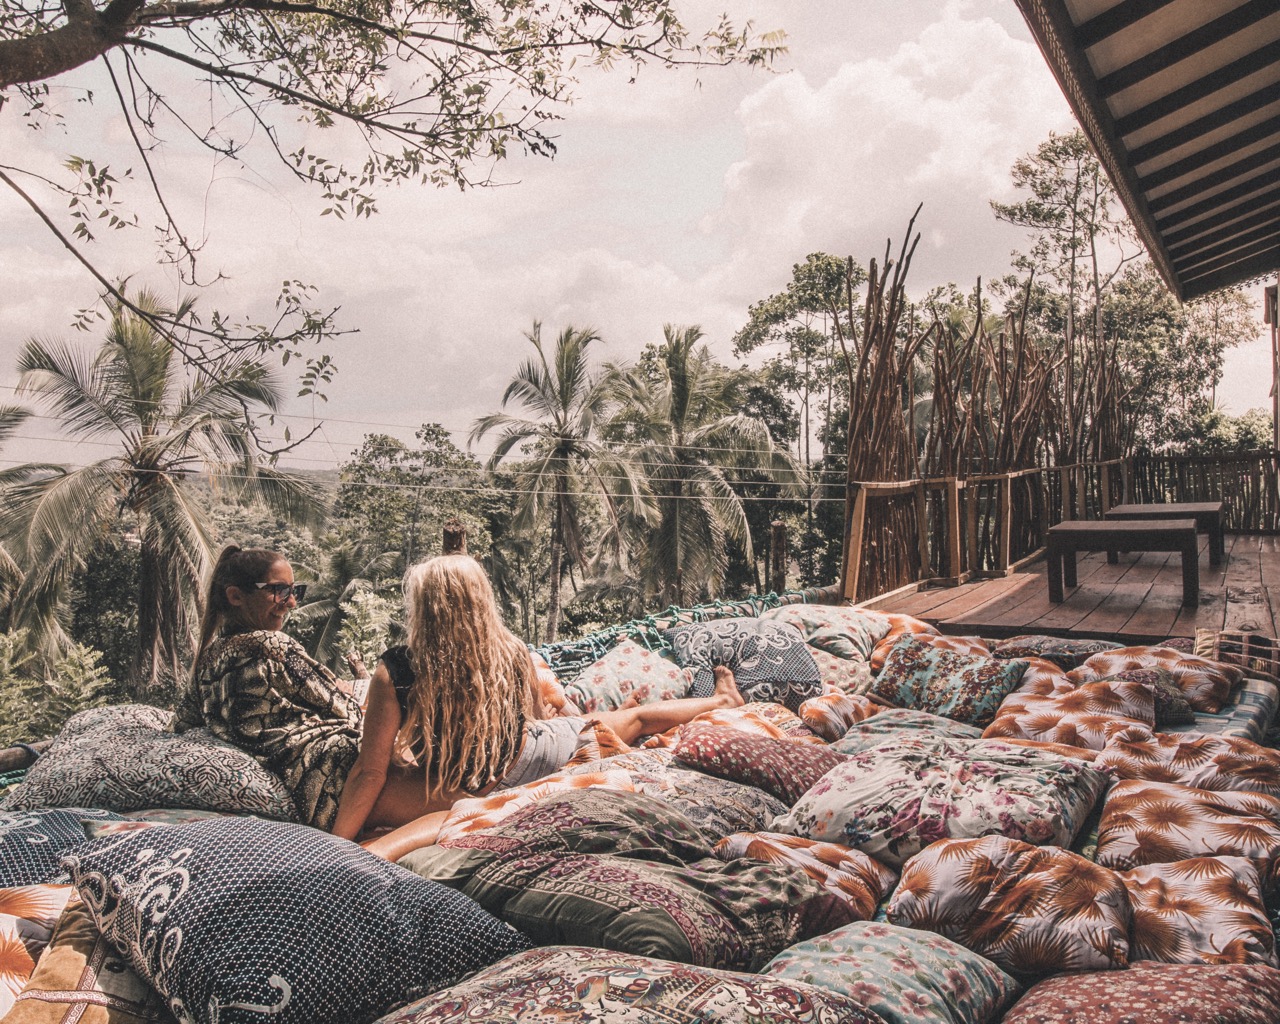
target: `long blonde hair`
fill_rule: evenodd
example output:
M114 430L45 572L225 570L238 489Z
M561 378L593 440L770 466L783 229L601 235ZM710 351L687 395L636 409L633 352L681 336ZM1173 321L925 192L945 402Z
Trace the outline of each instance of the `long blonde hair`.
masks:
M503 625L488 578L479 563L467 554L438 556L410 567L404 580L409 656L416 679L406 702L402 724L395 741L393 759L403 765L416 759L426 772L428 799L442 792L476 791L503 777L520 749L523 721L541 716L533 664L528 648Z

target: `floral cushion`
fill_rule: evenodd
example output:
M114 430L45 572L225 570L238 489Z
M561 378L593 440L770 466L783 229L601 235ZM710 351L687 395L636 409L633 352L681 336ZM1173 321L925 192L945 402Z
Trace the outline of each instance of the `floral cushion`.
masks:
M1259 793L1217 792L1172 784L1141 781L1119 781L1108 793L1099 825L1097 863L1117 869L1128 869L1146 864L1171 862L1206 856L1238 856L1272 860L1280 855L1280 799Z
M1111 641L1055 637L1042 635L1021 635L1000 642L992 648L992 655L999 658L1013 658L1020 659L1039 658L1051 662L1064 671L1068 671L1078 667L1094 654L1119 648L1123 645Z
M693 674L676 663L671 656L653 651L632 640L624 640L604 654L600 659L584 668L578 676L564 687L566 698L585 713L616 710L630 699L641 704L689 696L693 681Z
M879 1015L888 1024L985 1024L998 1019L1002 1010L1016 999L1021 989L1018 982L989 961L942 936L881 923L854 922L828 934L791 947L767 964L763 975L818 987L851 997Z
M836 692L809 699L800 706L798 713L801 720L825 740L832 742L842 739L852 726L867 719L881 710L881 706L865 697Z
M984 726L991 722L1004 698L1016 688L1026 667L1023 661L1004 661L950 650L926 639L908 635L899 638L889 653L884 666L868 693L892 706L924 711L976 726Z
M931 843L944 838L966 838L995 833L1030 842L1068 845L1093 805L1107 777L1083 762L992 742L940 737L891 741L854 755L834 768L797 801L791 812L774 823L773 830L855 847L896 868Z
M1186 964L1259 963L1277 967L1275 937L1263 903L1261 878L1253 861L1237 857L1205 857L1170 863L1145 865L1118 875L1128 890L1133 917L1131 940L1131 958Z
M1204 790L1232 790L1257 792L1280 798L1280 752L1243 738L1185 732L1181 733L1159 733L1148 737L1113 740L1097 757L1095 763L1122 779L1173 783Z
M872 671L876 674L882 669L889 652L903 634L941 636L940 632L932 625L908 615L898 614L886 614L885 618L889 621L889 630L877 643L869 660Z
M594 1021L627 1024L743 1024L748 1020L778 1024L881 1024L881 1019L854 1000L814 986L761 976L689 966L659 959L578 946L553 946L524 953L491 967L449 990L413 1003L383 1018L376 1024L455 1024L460 1021L553 1024Z
M469 899L378 858L355 845L306 826L230 816L176 827L162 827L100 840L63 859L81 897L106 938L126 956L132 967L166 998L176 1017L199 1024L270 1019L275 1024L340 1024L371 1019L404 1001L443 988L506 956L529 947L527 938L485 913Z
M1070 674L1078 683L1090 682L1139 668L1162 668L1169 672L1188 700L1194 710L1214 714L1219 712L1245 674L1240 668L1169 648L1137 646L1117 649L1092 656Z
M810 645L838 658L866 661L870 658L876 644L889 632L891 625L890 618L883 614L845 605L791 604L764 612L762 618L786 623L796 628Z
M127 705L112 709L94 709L74 715L55 740L28 771L22 783L5 799L4 808L14 810L48 807L94 807L125 811L154 807L188 808L251 814L285 820L295 819L297 812L293 798L283 782L249 754L199 728L178 734L167 731L169 715L147 706ZM113 715L96 715L96 711L116 711Z
M1018 976L1031 976L1067 970L1105 970L1128 965L1130 912L1126 890L1117 874L1059 847L1036 847L1001 836L988 836L976 839L940 841L909 861L885 912L890 923L937 932L958 942Z
M0 889L0 1016L6 1015L34 970L35 964L48 943L55 926L73 892L69 885L32 885Z
M823 693L840 693L852 695L863 695L870 688L873 678L869 663L860 657L854 658L839 657L810 644L809 651L814 660L819 672Z
M1101 750L1117 735L1136 736L1149 735L1155 719L1155 700L1151 688L1140 683L1115 681L1090 683L1069 691L1048 696L1018 696L1005 704L984 732L984 737L1029 739Z
M909 709L891 708L882 710L872 717L854 724L843 737L832 743L832 749L844 754L852 754L878 746L887 740L897 738L908 739L939 736L961 739L978 739L982 733L978 728L930 713Z
M821 676L800 631L786 623L764 618L729 618L679 627L664 631L663 637L673 648L680 664L694 669L693 694L710 695L714 686L712 667L725 665L733 671L740 691L746 700L779 702L794 711L805 700L822 692Z
M542 655L536 651L531 650L531 657L534 664L538 689L543 704L549 713L556 716L576 716L582 714L582 710L568 696L566 691L553 670Z
M82 822L86 820L119 820L120 814L95 809L65 808L0 812L0 887L39 885L51 882L61 875L60 860L63 854L85 844L87 839Z
M817 842L786 834L742 832L726 837L714 846L714 856L727 861L739 858L798 867L834 895L848 903L858 919L870 919L879 903L897 881L897 874L861 852L838 844Z
M6 1018L4 1024L149 1024L172 1020L158 994L141 978L99 932L94 919L82 902L73 898L58 919L48 944Z
M683 729L674 752L676 761L697 770L763 789L790 806L827 772L845 760L844 756L826 747L792 743L787 740L756 736L731 728L691 723Z
M1271 1024L1280 1019L1280 970L1258 965L1191 966L1137 962L1125 971L1063 974L1036 983L1006 1015L1002 1024L1203 1024Z

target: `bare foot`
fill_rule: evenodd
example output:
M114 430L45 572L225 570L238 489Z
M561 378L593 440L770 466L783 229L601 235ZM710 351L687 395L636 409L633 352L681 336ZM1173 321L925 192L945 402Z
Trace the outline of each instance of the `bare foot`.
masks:
M734 674L727 666L720 665L713 668L713 674L715 683L714 695L722 700L724 708L732 708L742 706L745 702L737 686Z

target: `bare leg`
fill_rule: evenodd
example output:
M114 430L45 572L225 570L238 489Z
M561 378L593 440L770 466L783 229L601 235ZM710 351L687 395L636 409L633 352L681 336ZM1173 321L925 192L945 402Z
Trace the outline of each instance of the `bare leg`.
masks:
M744 703L731 670L723 666L714 668L715 690L712 696L704 698L690 698L662 701L596 714L589 717L606 724L628 745L641 736L661 733L688 722L699 715L709 711L739 707Z
M392 861L396 861L412 851L435 844L442 826L449 814L447 809L426 814L391 832L374 840L361 844L366 849L380 857Z

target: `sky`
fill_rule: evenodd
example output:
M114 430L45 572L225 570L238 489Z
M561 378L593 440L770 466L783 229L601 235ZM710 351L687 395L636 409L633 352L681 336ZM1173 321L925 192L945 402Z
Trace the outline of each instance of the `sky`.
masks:
M211 160L181 139L155 153L180 219L207 240L202 264L226 277L201 297L202 306L267 310L285 278L312 282L351 334L328 344L339 371L325 401L290 399L285 418L295 436L322 421L315 438L285 460L297 468L334 468L374 430L410 440L418 424L439 421L463 444L476 418L498 409L506 382L532 350L524 335L537 320L548 338L570 325L600 333L599 359L629 360L662 336L663 324L700 325L713 351L726 362L750 304L784 289L794 264L817 251L853 256L864 265L898 244L917 205L921 238L907 285L913 297L951 281L965 290L1008 271L1010 251L1028 246L1023 230L996 221L988 202L1014 200L1009 167L1053 132L1072 129L1071 113L1012 0L846 0L802 3L738 0L731 12L761 30L784 29L789 50L770 73L745 68L643 69L633 85L624 71L582 70L574 104L561 110L554 160L515 155L495 168L501 187L465 190L404 185L381 193L378 215L355 222L320 216L321 199L259 161L247 167ZM0 401L13 401L16 355L28 337L58 337L89 349L94 337L69 329L74 312L95 302L96 285L16 197L0 188ZM63 128L29 130L10 107L0 110L0 163L51 167L71 153L129 166L128 140L90 71L99 99L75 112ZM1269 405L1270 363L1259 312L1258 340L1230 353L1218 399L1232 414ZM118 233L92 247L105 269L171 297L176 288L150 261L151 235L145 230ZM50 419L35 419L0 453L5 463L37 459L79 464L107 453L60 438ZM690 29L707 27L724 3L676 0L676 8Z

